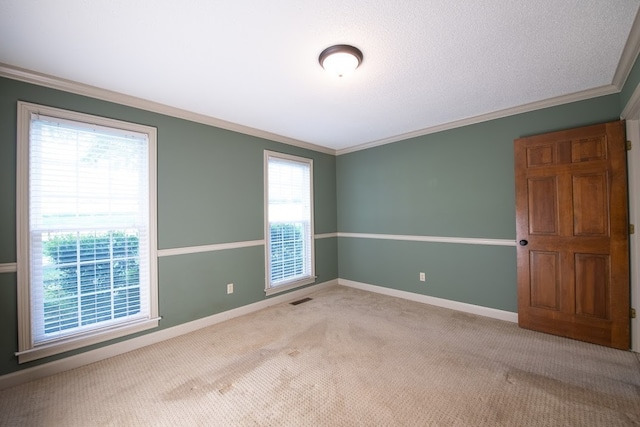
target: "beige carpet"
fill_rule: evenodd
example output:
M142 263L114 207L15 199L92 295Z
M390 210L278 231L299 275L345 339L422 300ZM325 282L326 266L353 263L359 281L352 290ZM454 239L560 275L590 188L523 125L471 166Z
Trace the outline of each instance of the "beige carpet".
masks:
M335 287L312 294L313 300L296 306L283 304L152 346L68 372L0 391L0 426L494 426L640 426L640 361L635 354L523 330L513 324L342 287Z

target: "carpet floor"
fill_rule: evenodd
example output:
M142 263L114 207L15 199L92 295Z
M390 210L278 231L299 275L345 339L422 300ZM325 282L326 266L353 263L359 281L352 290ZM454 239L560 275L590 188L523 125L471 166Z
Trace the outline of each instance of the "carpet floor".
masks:
M0 391L0 426L489 426L640 426L640 360L636 354L520 329L514 324L344 287L337 286L312 293L312 300L298 305L281 304L166 341L73 370Z

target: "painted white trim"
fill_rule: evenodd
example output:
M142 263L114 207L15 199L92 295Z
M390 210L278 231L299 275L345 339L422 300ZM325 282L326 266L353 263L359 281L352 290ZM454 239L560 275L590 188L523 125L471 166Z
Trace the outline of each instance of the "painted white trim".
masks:
M0 266L0 274L5 273L13 273L17 272L17 263L1 263Z
M17 177L16 188L17 248L18 267L17 275L18 333L18 362L22 363L64 352L156 327L158 323L157 243L156 208L157 178L156 173L157 131L155 127L98 116L42 105L18 101L17 106ZM30 126L33 114L40 114L64 120L147 135L148 189L148 259L148 278L142 281L148 284L148 311L145 315L146 319L122 324L115 324L105 329L94 329L83 335L63 339L44 345L35 345L33 340L31 295L30 264L29 184L30 178L29 164L30 136Z
M316 234L315 236L315 240L320 239L333 238L338 237L338 233L336 232L332 233Z
M149 209L148 216L148 224L149 230L148 243L149 247L147 256L148 262L148 278L150 285L148 289L149 315L150 320L155 320L156 326L149 326L141 330L157 327L157 323L159 319L159 292L158 269L158 261L157 249L158 245L157 210L157 145L158 141L157 136L157 128L144 126L148 131L148 157L147 161L148 169L148 205ZM153 325L150 321L148 325Z
M197 246L184 247L165 249L161 249L157 251L158 257L172 256L207 252L251 247L257 246L261 246L265 244L265 240L256 240L252 241L243 241L226 243Z
M473 245L511 246L516 246L516 240L500 239L474 238L447 237L435 236L403 235L377 234L361 233L354 233L338 232L338 237L362 238L386 240L411 241L426 242L464 244Z
M335 150L325 147L280 135L230 122L205 115L169 106L164 104L72 81L0 63L0 76L37 85L111 102L148 111L191 121L264 139L328 154L335 155Z
M629 100L620 115L621 119L637 119L640 115L640 85L638 85L633 92Z
M18 358L20 364L67 352L72 350L81 348L151 329L155 328L159 325L160 318L151 318L125 325L121 325L114 329L110 329L100 332L92 331L89 335L67 339L63 341L35 347L14 353Z
M379 146L402 141L417 137L474 124L485 122L510 116L574 102L612 94L620 91L619 87L612 85L607 85L570 94L547 99L489 113L450 122L423 129L418 130L347 148L337 150L336 155L340 155L363 150Z
M269 150L264 150L263 159L263 168L264 214L265 258L265 293L267 296L310 284L314 282L316 277L315 256L315 243L314 200L314 163L313 159ZM288 283L280 283L280 285L272 285L271 274L272 265L271 262L270 229L271 218L269 217L270 191L269 171L271 159L290 162L294 164L303 165L308 168L308 173L309 177L308 188L309 203L308 210L309 229L308 254L309 268L308 275Z
M265 288L265 296L269 296L281 293L308 285L315 283L316 276L312 277L302 281L297 281L286 285L282 285L278 286Z
M31 347L31 291L30 282L29 219L30 215L28 206L29 200L29 148L30 114L26 104L19 103L17 111L17 128L16 165L17 172L16 187L16 247L17 271L16 280L18 328L18 350L24 350Z
M638 197L638 191L640 191L640 123L638 120L640 117L640 109L634 113L634 119L626 120L627 139L632 142L632 149L628 154L628 179L629 207L630 223L640 226L640 197ZM640 310L640 272L637 270L640 265L640 244L637 233L630 236L630 254L631 302L631 307ZM630 319L631 327L631 349L635 352L640 352L640 319Z
M404 291L339 278L338 283L339 285L381 294L413 301L445 308L468 313L496 319L515 323L519 322L517 313L486 307L465 303Z
M616 71L612 80L612 84L621 90L628 77L631 70L640 51L640 9L636 15L633 23L619 62Z
M51 88L144 110L191 121L264 139L332 155L340 155L401 141L412 138L514 115L619 92L620 88L613 84L505 109L406 133L338 150L295 139L226 121L209 116L177 108L140 98L75 82L0 63L0 76L37 85Z
M266 244L265 240L263 238L262 240L244 241L215 244L196 246L160 249L157 252L158 257L192 254L231 249L243 248L257 246L262 246ZM314 239L323 239L327 238L338 237L338 233L327 233L323 234L318 234L314 236Z
M0 376L0 390L19 385L34 380L83 366L173 338L241 316L261 310L280 303L296 300L315 292L338 284L338 279L321 283L282 295L277 296L200 319L124 341L33 367Z

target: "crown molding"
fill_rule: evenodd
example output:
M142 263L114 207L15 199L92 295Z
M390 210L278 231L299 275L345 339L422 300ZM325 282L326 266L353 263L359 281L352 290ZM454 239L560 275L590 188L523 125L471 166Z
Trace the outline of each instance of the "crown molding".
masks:
M621 85L613 84L552 98L450 122L342 149L337 150L230 122L212 117L148 100L28 70L0 63L0 76L37 85L98 99L207 125L297 147L337 156L439 132L537 110L620 92ZM614 83L622 76L626 79L640 51L640 12L636 17L614 79Z
M76 94L144 110L211 126L243 134L331 155L336 155L336 151L330 148L245 126L209 116L174 107L137 97L84 84L5 64L0 62L0 77L3 77Z
M454 121L410 132L387 138L343 149L337 150L336 155L341 155L401 141L413 138L475 124L537 110L592 98L618 93L620 89L613 85L608 85L599 87L522 105L472 117Z
M617 68L612 81L612 84L621 90L631 71L640 51L640 9L635 17L635 18L625 45Z

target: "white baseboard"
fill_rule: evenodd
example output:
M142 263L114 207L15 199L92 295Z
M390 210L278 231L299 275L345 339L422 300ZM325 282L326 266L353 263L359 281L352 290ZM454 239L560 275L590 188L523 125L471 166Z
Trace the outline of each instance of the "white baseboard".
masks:
M281 303L298 299L315 292L338 284L339 280L335 279L298 290L240 307L176 326L82 353L30 368L23 369L0 377L0 390L65 371L83 366L166 340L186 334L212 325L260 310Z
M492 318L517 323L518 317L517 313L496 309L465 303L428 296L389 288L358 282L345 279L338 279L338 284L344 286L400 298L464 312Z

